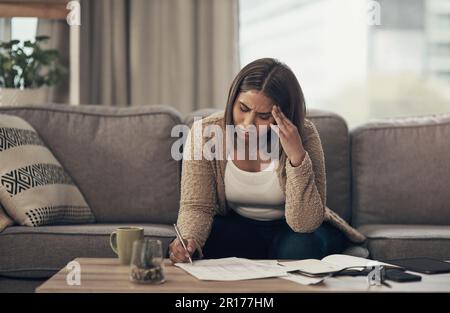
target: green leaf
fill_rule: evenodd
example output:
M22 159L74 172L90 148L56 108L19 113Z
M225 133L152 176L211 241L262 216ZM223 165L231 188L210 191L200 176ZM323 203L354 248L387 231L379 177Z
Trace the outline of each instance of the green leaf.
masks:
M37 88L47 84L49 86L58 84L62 82L68 74L68 70L59 63L60 55L59 51L54 49L42 49L39 43L49 39L49 36L37 36L35 42L28 40L21 45L19 40L12 40L8 42L0 42L0 87L20 88L22 86L25 88ZM27 48L28 54L23 48Z
M40 35L42 36L36 36L35 39L37 42L45 41L49 40L50 37L45 35Z

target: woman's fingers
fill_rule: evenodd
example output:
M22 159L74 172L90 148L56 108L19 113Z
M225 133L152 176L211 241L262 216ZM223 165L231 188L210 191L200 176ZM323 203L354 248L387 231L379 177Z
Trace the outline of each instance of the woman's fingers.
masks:
M169 257L172 262L175 263L178 261L175 255L174 256L174 251L176 250L175 246L176 244L176 240L178 239L176 239L170 243L169 248Z
M277 106L273 106L272 110L272 114L274 117L277 123L277 124L282 125L283 123L282 117L278 109L277 110Z
M286 134L287 130L287 125L283 117L280 112L280 110L275 107L272 112L276 122L277 122L278 126L279 126L280 130Z
M169 257L172 262L173 263L177 263L181 261L176 255L174 252L174 249L175 251L174 245L170 245L169 248L170 254L169 252Z
M196 245L194 240L193 239L189 239L185 240L185 242L187 250L183 247L182 243L177 239L173 241L173 242L170 246L170 259L176 262L186 262L188 261L190 256L194 253L196 249Z
M283 112L281 112L282 116L283 116L288 128L290 131L297 130L297 128L291 120L285 116Z
M181 253L177 251L172 251L170 256L171 260L174 260L176 262L180 262L182 263L187 261L188 259L185 255L184 253Z
M186 251L183 247L181 243L178 239L175 239L170 245L169 250L170 248L170 252L169 256L173 263L181 262L186 262L188 259L188 255Z
M171 252L169 256L171 261L174 263L182 263L184 262L183 258L181 258L175 254Z
M271 130L272 128L273 130L279 137L284 136L284 133L283 133L278 125L273 125L275 124L270 123Z
M291 130L294 128L296 129L296 127L289 118L288 119L285 115L277 105L277 109L281 116L283 121L288 129Z
M176 251L178 255L183 255L183 258L187 259L189 256L189 252L185 250L183 246L179 240L177 240L176 247ZM186 245L186 242L185 243Z
M278 130L281 132L283 131L285 126L284 125L280 117L276 114L274 114L274 117L277 124L276 126L278 126Z
M273 129L280 138L284 138L286 135L286 130L281 127L280 126L279 124L275 125L271 123L270 124L271 128Z
M187 248L190 255L192 255L196 249L196 244L194 240L192 239L188 239Z

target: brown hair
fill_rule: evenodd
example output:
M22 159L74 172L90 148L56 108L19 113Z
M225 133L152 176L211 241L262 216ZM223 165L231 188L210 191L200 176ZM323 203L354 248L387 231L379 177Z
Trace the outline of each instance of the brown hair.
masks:
M261 91L266 96L273 100L280 108L285 115L297 128L302 139L304 122L306 114L306 107L303 93L299 83L295 75L287 65L273 58L262 58L254 61L246 65L236 76L231 85L225 110L225 125L233 125L233 106L240 92L245 92L251 90ZM286 153L280 148L280 166L285 164L286 159Z

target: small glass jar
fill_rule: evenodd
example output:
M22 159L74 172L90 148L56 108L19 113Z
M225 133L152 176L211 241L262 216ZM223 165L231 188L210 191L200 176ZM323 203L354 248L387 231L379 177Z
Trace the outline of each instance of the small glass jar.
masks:
M133 243L132 258L130 265L130 279L132 282L146 284L159 284L165 282L164 267L164 259L162 251L162 245L160 240L148 239L144 239L140 240L137 240Z

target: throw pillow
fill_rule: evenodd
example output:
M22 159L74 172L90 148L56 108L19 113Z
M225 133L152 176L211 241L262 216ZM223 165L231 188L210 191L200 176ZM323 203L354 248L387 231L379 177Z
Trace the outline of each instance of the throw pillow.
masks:
M0 203L0 232L1 232L6 228L11 225L14 224L13 220L8 216L1 205Z
M34 226L61 224L74 224L91 223L96 220L83 196L71 177L54 156L32 126L24 120L16 116L0 114L0 201L8 215L19 225Z

